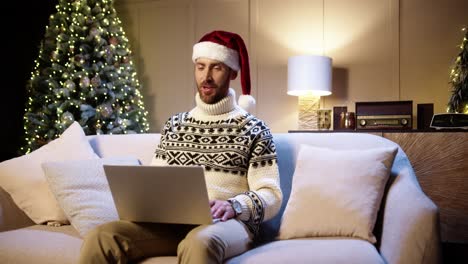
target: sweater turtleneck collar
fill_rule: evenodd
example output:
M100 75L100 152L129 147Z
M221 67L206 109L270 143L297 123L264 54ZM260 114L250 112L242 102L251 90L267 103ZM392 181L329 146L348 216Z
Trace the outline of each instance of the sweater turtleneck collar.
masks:
M236 99L235 89L229 88L227 96L222 99L218 102L214 104L208 104L203 102L200 97L198 91L195 97L196 107L190 112L196 115L211 116L218 116L227 114L236 110L240 109L236 103Z
M198 91L195 97L196 107L189 112L189 116L190 116L199 120L208 121L216 121L239 117L248 113L237 105L236 98L236 94L234 89L229 88L227 96L222 99L218 102L214 104L207 104L202 101L200 97Z

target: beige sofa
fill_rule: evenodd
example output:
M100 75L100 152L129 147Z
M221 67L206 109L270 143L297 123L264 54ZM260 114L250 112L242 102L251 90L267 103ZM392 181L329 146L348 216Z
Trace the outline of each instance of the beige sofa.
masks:
M283 213L289 197L299 146L304 144L335 149L367 149L397 145L381 137L360 133L292 133L288 134L273 134L277 149L282 189L285 195L281 211L276 217L264 223L260 238L254 248L239 256L229 259L225 263L396 263L418 264L440 263L440 251L438 217L438 209L430 199L421 190L406 154L399 148L387 183L374 230L377 240L375 244L361 239L346 237L313 237L283 240L277 239ZM69 225L58 227L34 224L14 203L8 193L0 188L0 263L76 263L79 255L82 240L76 231ZM159 138L159 134L139 134L137 135L104 135L87 137L94 151L101 157L109 157L121 155L138 157L144 165L150 162L155 146ZM147 258L143 263L176 263L176 256ZM309 214L303 217L314 217Z

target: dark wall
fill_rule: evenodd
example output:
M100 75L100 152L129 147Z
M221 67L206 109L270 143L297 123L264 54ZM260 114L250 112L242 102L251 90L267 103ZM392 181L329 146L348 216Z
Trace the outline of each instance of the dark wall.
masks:
M49 16L55 12L55 5L59 2L56 0L26 1L13 1L12 6L2 12L2 41L4 47L1 53L0 62L3 66L0 90L0 161L12 158L18 156L18 150L22 143L23 131L23 122L24 108L26 100L26 84L34 65L34 61L38 55L40 42L44 35Z

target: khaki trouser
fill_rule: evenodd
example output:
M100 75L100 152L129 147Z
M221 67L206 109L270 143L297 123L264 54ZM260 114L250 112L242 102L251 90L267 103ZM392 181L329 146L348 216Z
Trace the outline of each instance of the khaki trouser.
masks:
M248 250L253 236L242 222L234 219L223 222L219 222L215 224L198 226L188 225L143 223L136 223L124 221L112 222L99 226L86 235L81 250L80 263L84 264L97 263L123 263L139 261L149 257L160 256L178 256L178 263L202 264L221 263L226 259L240 254Z

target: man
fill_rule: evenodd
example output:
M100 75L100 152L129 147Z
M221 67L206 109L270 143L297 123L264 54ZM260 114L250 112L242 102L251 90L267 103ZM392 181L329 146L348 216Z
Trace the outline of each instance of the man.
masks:
M250 95L250 80L247 50L241 37L233 33L222 31L214 31L204 36L194 47L192 59L195 64L195 79L198 91L195 97L196 107L189 112L180 113L168 119L161 133L161 139L152 161L152 165L200 165L204 166L212 216L221 220L217 224L195 226L154 223L136 223L121 221L105 224L95 229L85 238L82 248L81 263L125 263L129 261L136 261L153 256L178 255L178 263L221 263L225 259L241 254L248 249L262 222L271 218L278 212L282 201L275 148L269 128L260 120L237 105L234 90L229 87L230 81L236 78L240 69L243 95L239 99L251 106L254 101ZM167 197L168 202L177 203L177 197Z

